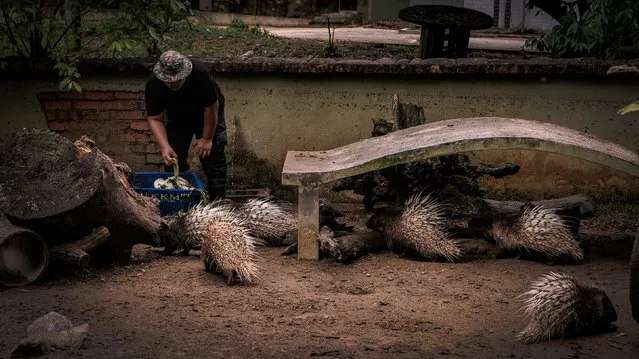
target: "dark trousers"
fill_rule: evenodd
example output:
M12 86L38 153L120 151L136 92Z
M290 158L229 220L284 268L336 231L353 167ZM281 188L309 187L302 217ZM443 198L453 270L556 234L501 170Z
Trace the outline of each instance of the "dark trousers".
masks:
M224 146L216 147L214 138L213 142L214 144L208 157L200 158L204 173L207 178L208 192L209 200L224 199L226 191L227 163ZM186 172L190 168L187 162L188 154L193 135L195 134L197 138L201 138L202 129L190 131L182 129L174 129L167 125L167 133L169 145L171 146L178 156L178 163L180 172ZM172 172L173 168L165 165L165 171Z

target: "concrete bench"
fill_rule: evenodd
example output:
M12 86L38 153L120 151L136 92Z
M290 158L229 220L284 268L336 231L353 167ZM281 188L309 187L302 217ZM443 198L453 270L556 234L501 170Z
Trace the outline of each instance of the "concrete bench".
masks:
M554 124L511 118L482 117L440 121L393 132L385 136L369 138L328 151L288 151L282 173L282 185L298 186L298 210L299 216L298 259L318 259L319 205L319 189L320 185L344 178L409 162L463 152L494 149L513 149L536 150L567 155L611 167L639 178L639 154L614 143L580 132Z

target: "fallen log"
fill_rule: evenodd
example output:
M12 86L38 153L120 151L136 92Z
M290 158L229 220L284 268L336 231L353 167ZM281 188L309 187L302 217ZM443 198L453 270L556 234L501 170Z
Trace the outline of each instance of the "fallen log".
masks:
M23 227L13 225L5 221L0 221L0 283L6 286L13 287L28 285L38 280L42 277L48 266L48 248L46 243L42 237L33 231Z
M534 201L528 202L534 206L541 206L552 209L562 218L573 234L579 233L581 220L593 216L594 204L591 198L583 193L571 196L562 198L547 200ZM478 206L476 213L469 221L468 227L478 231L485 230L491 227L494 222L519 216L523 207L527 203L516 201L500 201L488 199L481 199L477 202L475 202Z
M326 226L321 229L319 238L320 258L330 258L339 263L347 264L369 253L378 253L387 250L386 242L380 233L372 231L344 235L340 237L334 237L333 232ZM281 255L292 255L297 253L297 243L293 243L283 251Z
M110 232L110 239L96 250L96 256L102 256L108 261L126 262L130 260L131 249L136 243L156 244L160 231L167 226L159 213L156 200L138 194L131 188L125 175L130 169L124 164L116 164L96 147L93 141L85 136L74 143L48 130L34 129L23 129L6 139L0 167L0 209L12 223L27 227L40 234L49 245L59 245L90 234L94 228L105 226Z
M102 226L97 228L90 234L76 241L54 246L50 250L52 259L59 261L71 266L77 270L85 269L88 267L91 257L87 252L106 242L110 235L109 231L106 227Z
M368 254L373 254L388 251L387 243L382 234L376 231L369 231L350 234L335 238L332 231L327 227L323 227L318 238L321 258L329 258L336 262L344 264L348 264ZM478 259L495 258L499 251L495 244L482 239L472 238L459 238L455 241L462 251L462 257L458 261L468 261ZM282 255L292 255L296 253L297 249L297 242L283 250Z
M535 201L531 201L530 203L536 206L542 206L555 209L559 211L569 211L578 208L579 212L579 217L582 219L588 218L593 215L594 205L592 198L584 194L577 194L570 196L556 199ZM516 214L525 203L518 201L499 201L488 199L483 199L484 208L480 210L491 216L500 216Z
M331 258L336 262L347 264L367 254L383 252L387 250L387 244L383 237L380 233L372 231L362 232L363 233L352 234L336 238L329 236L323 237L320 233L320 254Z

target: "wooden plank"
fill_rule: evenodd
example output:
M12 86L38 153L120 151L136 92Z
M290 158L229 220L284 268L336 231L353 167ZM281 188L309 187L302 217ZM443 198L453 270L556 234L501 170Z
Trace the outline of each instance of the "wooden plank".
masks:
M282 173L282 184L289 185L317 186L343 178L408 162L463 152L498 149L513 149L542 151L570 156L616 169L639 178L639 154L610 141L554 124L513 118L487 117L478 117L440 121L396 131L384 136L369 138L327 151L288 151Z
M298 259L305 260L317 260L319 257L319 247L318 243L319 229L319 187L315 186L313 187L299 187L298 192Z

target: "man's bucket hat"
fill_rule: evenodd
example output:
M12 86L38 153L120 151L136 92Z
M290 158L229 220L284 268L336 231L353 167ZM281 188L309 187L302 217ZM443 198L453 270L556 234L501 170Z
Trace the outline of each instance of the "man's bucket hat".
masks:
M163 53L154 67L153 72L156 77L162 81L167 82L173 82L181 80L187 77L192 72L192 62L185 56L173 50L170 50Z

